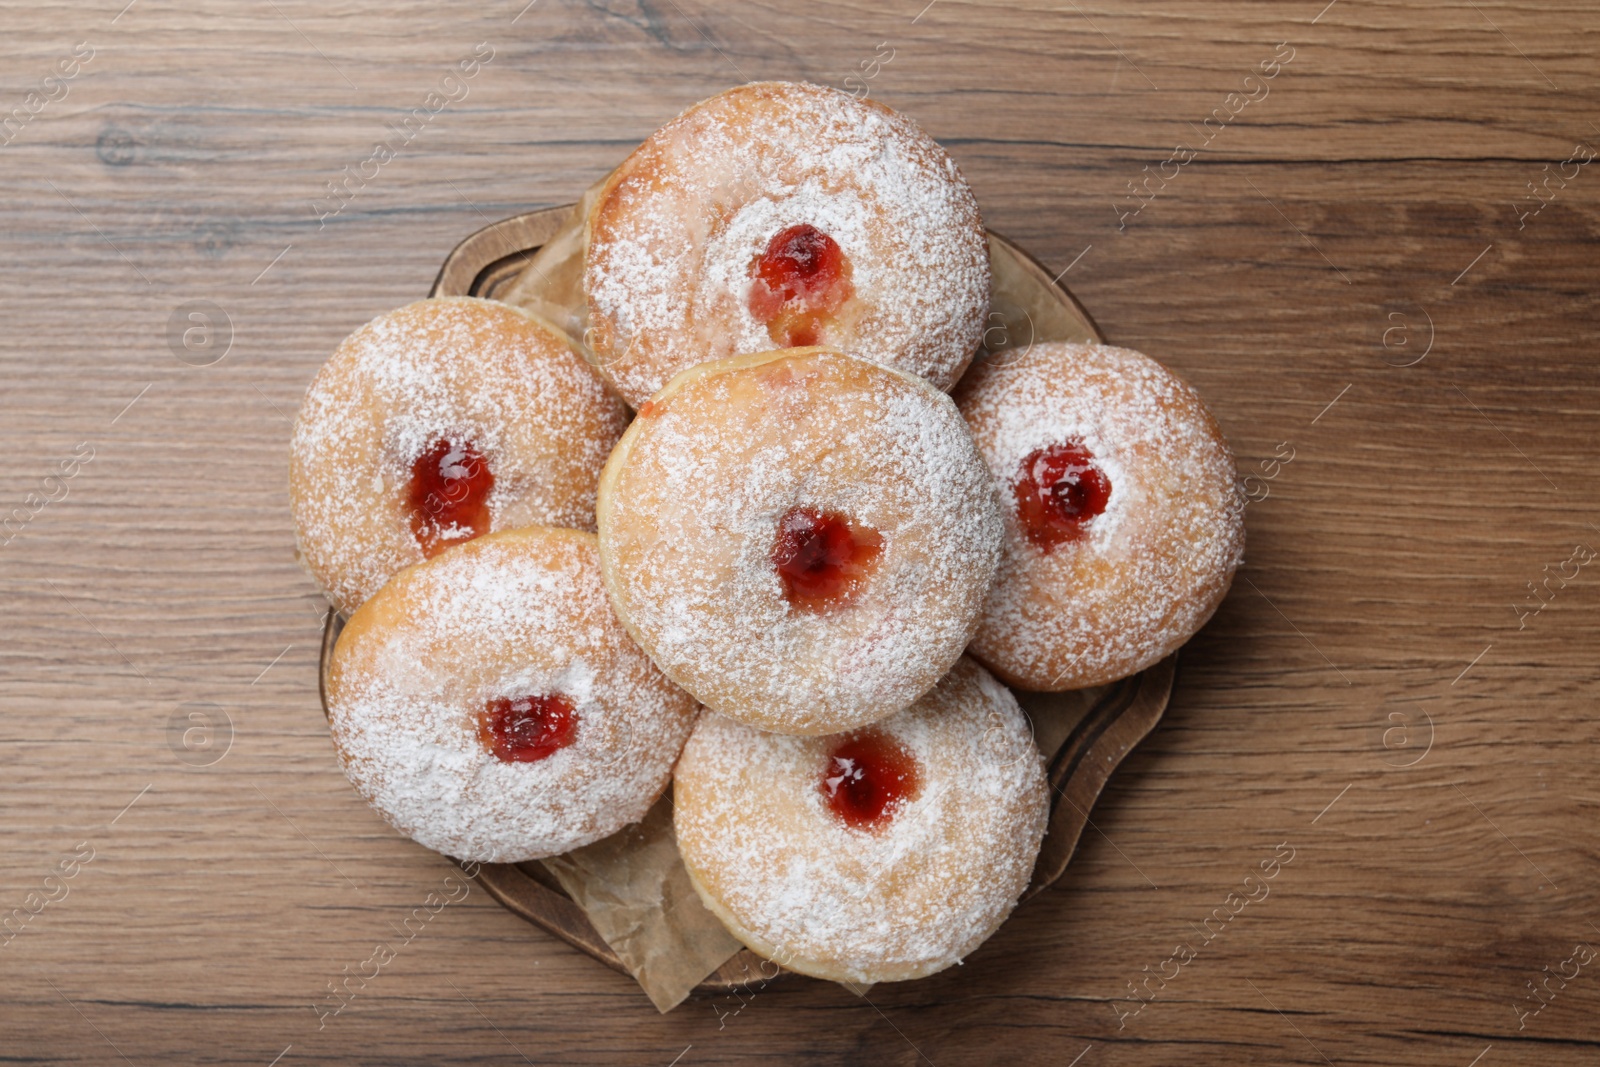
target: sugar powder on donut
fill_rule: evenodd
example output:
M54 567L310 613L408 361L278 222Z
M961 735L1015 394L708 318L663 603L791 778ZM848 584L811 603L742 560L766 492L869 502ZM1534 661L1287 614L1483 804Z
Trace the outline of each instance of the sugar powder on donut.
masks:
M617 614L665 673L722 714L780 733L828 733L863 725L904 708L938 681L969 641L997 562L1002 524L990 478L952 402L921 379L828 349L810 348L739 357L693 367L643 407L602 474L599 511L602 562Z
M1002 562L971 651L1005 681L1027 690L1066 690L1108 682L1142 670L1176 650L1208 620L1225 595L1244 549L1244 502L1231 452L1214 418L1191 388L1159 363L1135 351L1100 345L1041 343L1016 362L976 367L960 384L954 396L992 473L1005 515L1006 537Z
M596 366L635 408L687 366L744 352L822 344L851 350L949 389L967 365L981 340L990 282L987 241L975 198L952 160L915 122L879 104L805 83L766 82L742 86L695 105L647 139L610 177L590 211L584 283Z
M751 949L790 970L839 981L874 982L919 978L959 962L999 927L1030 880L1046 823L1049 799L1040 755L1014 697L975 662L966 659L914 706L859 732L834 736L796 737L772 734L711 714L703 716L682 755L675 777L675 827L686 868L706 905ZM840 806L840 791L864 773L880 777L865 793L871 818L857 818L859 801ZM873 749L891 754L874 762Z
M696 718L696 703L659 673L616 621L604 592L593 534L531 526L477 538L403 571L351 617L332 655L327 698L333 737L345 771L359 792L397 829L426 846L463 860L510 862L557 854L602 838L641 818L666 786L675 759Z
M352 611L401 568L481 533L536 523L592 530L598 470L627 423L627 412L565 336L538 318L508 306L470 298L434 298L381 315L349 336L314 379L295 424L291 445L290 494L300 557L336 605Z

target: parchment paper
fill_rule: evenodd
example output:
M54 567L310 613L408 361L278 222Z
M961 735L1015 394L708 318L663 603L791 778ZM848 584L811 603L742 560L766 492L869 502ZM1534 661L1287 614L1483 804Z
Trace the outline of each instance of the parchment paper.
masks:
M543 861L627 967L659 1011L665 1013L683 1001L695 986L743 948L700 901L681 862L672 831L670 790L641 822L590 846ZM586 344L587 309L582 290L583 261L588 239L587 216L607 178L588 189L563 227L529 262L529 266L500 299L534 312L565 330L592 362L595 358ZM1005 362L1020 360L1037 340L1093 340L1063 309L1051 291L1013 266L1007 258L994 256L995 267L990 326L977 358ZM1048 760L1102 692L1102 688L1057 694L1017 694L1033 726L1035 743ZM840 983L860 996L871 986Z
M562 227L529 261L528 266L502 297L502 301L535 313L561 328L572 338L580 342L580 350L593 362L594 358L587 341L587 305L582 288L583 266L588 240L587 216L609 175L587 189Z
M695 986L743 947L702 904L680 860L673 832L670 789L641 821L597 843L542 861L571 897L582 906L598 932L616 952L660 1012L665 1013L685 999Z

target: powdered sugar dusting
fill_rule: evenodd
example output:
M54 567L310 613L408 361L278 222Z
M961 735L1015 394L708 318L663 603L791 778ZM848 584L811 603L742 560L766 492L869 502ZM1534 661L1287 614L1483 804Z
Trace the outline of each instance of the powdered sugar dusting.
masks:
M1193 390L1155 361L1133 351L1106 346L1042 343L1017 362L977 367L961 384L955 397L990 468L1006 519L1005 553L971 651L1009 682L1030 689L1066 689L1098 684L1136 672L1170 654L1206 622L1224 595L1244 551L1243 502L1232 455L1215 422ZM1024 458L1037 449L1081 438L1112 485L1106 510L1089 523L1083 540L1061 544L1048 554L1031 544L1018 526L1012 490Z
M531 528L481 537L402 572L352 618L333 653L327 693L332 732L347 774L360 793L398 830L429 847L463 860L511 862L555 854L595 841L642 817L668 782L671 767L695 720L695 702L657 672L616 620L605 597L594 536L573 531ZM537 763L507 763L496 758L477 736L477 716L493 698L559 694L575 708L576 741Z
M596 362L617 390L636 408L680 370L699 362L772 347L772 338L748 308L751 266L775 234L799 223L811 224L835 239L850 262L855 295L819 342L855 351L949 389L980 341L989 292L987 245L975 198L953 162L913 121L890 110L823 87L801 83L756 83L729 91L693 107L653 135L620 167L592 213L585 282Z
M783 732L824 734L874 721L911 704L953 664L970 637L998 559L1002 525L989 477L952 402L920 380L826 350L796 350L731 370L715 369L658 397L615 453L602 484L601 537L609 590L625 623L664 671L710 707L732 717ZM883 536L883 548L872 576L848 605L821 615L790 607L770 556L781 518L794 506L843 514Z
M868 982L921 977L957 962L984 941L1006 917L1031 876L1049 810L1042 763L1014 697L971 660L965 659L918 704L874 726L910 753L922 771L922 786L881 832L849 829L828 807L819 785L838 737L789 737L766 733L712 714L704 715L681 756L675 780L675 827L681 854L702 893L741 939L785 967L840 980Z
M348 610L369 598L397 569L424 558L410 527L404 494L414 460L439 439L471 440L488 464L496 482L488 500L492 530L538 523L592 530L597 474L627 422L627 412L563 335L522 311L470 297L424 300L381 316L352 334L316 376L301 410L291 443L291 497L301 557L335 603Z

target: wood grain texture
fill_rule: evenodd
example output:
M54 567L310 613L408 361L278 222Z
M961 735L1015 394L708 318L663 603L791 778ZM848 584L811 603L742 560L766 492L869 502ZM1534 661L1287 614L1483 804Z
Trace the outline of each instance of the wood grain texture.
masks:
M1534 601L1528 586L1600 538L1596 263L1600 172L1543 184L1596 130L1600 10L1577 0L1087 3L708 4L683 0L550 0L480 4L7 4L0 15L0 286L2 513L55 498L0 535L1 914L56 896L0 946L0 1052L12 1063L311 1063L964 1063L1151 1064L1592 1064L1600 1047L1600 962L1531 995L1584 942L1597 946L1600 571L1591 565ZM1207 396L1263 498L1249 506L1247 566L1214 621L1185 650L1167 717L1114 777L1069 872L960 968L863 998L798 980L656 1014L629 981L532 928L477 891L430 914L453 868L393 835L350 791L333 761L315 691L320 596L293 561L285 484L289 422L316 367L356 324L427 291L444 253L485 221L570 200L680 107L744 79L799 76L838 86L893 49L867 87L948 144L976 190L988 222L1060 271L1110 339L1162 357ZM409 137L392 132L481 41L495 50L466 91ZM225 334L175 355L168 320L199 300L227 313ZM1210 116L1283 44L1295 56L1222 128ZM330 983L361 971L380 942L394 954L337 1015L318 1019ZM331 215L327 186L360 169L383 137L405 143ZM1265 898L1206 922L1281 845L1285 856ZM1130 219L1129 184L1163 172L1180 142L1195 151ZM94 51L71 80L38 88L82 42ZM1128 984L1165 971L1182 943L1193 955L1137 999ZM81 446L94 452L65 482L44 483ZM1522 220L1533 181L1549 204Z

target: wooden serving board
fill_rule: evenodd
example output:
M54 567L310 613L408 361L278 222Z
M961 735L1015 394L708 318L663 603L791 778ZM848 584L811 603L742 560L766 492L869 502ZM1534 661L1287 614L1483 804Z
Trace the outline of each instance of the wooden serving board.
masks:
M1065 872L1096 801L1116 767L1158 723L1167 706L1175 676L1177 653L1141 673L1104 688L1090 703L1069 694L1018 694L1047 758L1047 777L1052 790L1049 827L1024 902L1055 883ZM989 233L993 281L992 306L980 359L1019 359L1034 342L1062 340L1104 341L1090 316L1040 264L1006 238ZM486 227L467 237L446 257L429 296L471 296L494 299L508 292L539 248L556 233L571 212L572 204L514 216ZM481 864L475 880L505 908L623 974L627 967L541 863ZM721 993L749 985L754 975L772 981L761 969L765 960L743 949L700 984L696 992ZM326 670L345 620L331 607L325 617L318 685L326 712Z

